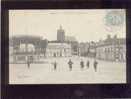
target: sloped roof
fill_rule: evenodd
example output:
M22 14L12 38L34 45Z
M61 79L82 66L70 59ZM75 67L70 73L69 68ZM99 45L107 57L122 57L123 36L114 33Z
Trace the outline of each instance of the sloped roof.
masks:
M126 44L126 39L124 38L115 38L117 39L112 38L111 39L107 39L99 42L97 43L97 47L101 46L114 45L122 44Z

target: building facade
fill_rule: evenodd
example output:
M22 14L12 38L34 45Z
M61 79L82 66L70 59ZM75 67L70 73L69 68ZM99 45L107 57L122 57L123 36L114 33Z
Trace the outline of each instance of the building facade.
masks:
M81 43L79 44L80 54L82 56L88 56L89 50L89 43Z
M48 43L46 50L46 57L71 57L71 45L66 43L58 43L54 42L56 43L51 42L53 43Z
M44 57L46 52L45 52L46 50L47 42L46 40L42 40L40 37L26 36L16 36L18 37L14 37L10 38L9 48L10 58L10 63L18 63L16 62L21 63L19 62L24 63L26 63L24 62L30 61L34 62L39 61L40 57L42 56Z
M92 57L95 58L96 56L96 42L91 41L90 43L89 41L89 47L87 55L88 57Z
M114 38L109 38L109 35L108 38L102 41L99 41L96 48L96 58L103 60L111 61L115 61L126 62L126 40L123 38L117 38L115 35Z

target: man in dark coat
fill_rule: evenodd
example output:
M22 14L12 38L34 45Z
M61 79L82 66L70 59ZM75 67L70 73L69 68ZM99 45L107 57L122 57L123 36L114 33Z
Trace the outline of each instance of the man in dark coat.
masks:
M84 67L84 61L82 59L80 63L81 69L85 68Z
M53 64L54 66L54 70L58 69L57 68L57 63L56 60Z
M88 59L86 66L88 67L86 68L89 68L90 63Z
M98 63L95 59L94 64L95 73L97 70L97 65Z
M28 68L30 68L30 64L33 63L33 56L28 56L27 59L27 64Z
M72 66L73 62L72 63L71 58L68 63L70 71L72 70Z
M27 64L28 68L30 68L30 61L28 59Z

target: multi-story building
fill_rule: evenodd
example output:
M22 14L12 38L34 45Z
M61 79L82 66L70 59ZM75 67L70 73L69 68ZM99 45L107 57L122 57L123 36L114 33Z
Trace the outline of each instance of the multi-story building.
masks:
M70 44L71 46L71 55L80 55L79 48L79 43L77 41L75 37L71 36L65 36L65 32L62 28L62 26L60 26L60 27L57 31L57 41L54 42L56 42Z
M86 43L80 43L79 45L80 51L80 55L83 56L88 56L89 50L89 43L88 42Z
M71 51L72 55L76 56L80 56L80 52L79 43L76 41L68 43L71 44Z
M40 57L45 56L45 53L47 44L47 40L43 40L39 37L33 36L18 36L10 38L9 49L10 47L9 51L10 55L10 62L25 62L31 59L33 61L38 61Z
M114 36L114 38L112 38L109 36L108 35L107 39L103 40L104 41L100 41L97 43L96 50L96 58L109 61L126 61L126 39L122 38L117 38L117 36Z
M80 56L80 52L79 43L75 40L71 40L71 39L67 41L64 42L71 45L71 54L75 56Z
M89 43L88 55L86 56L91 57L95 58L96 56L96 42L92 41L90 42Z
M46 57L70 57L71 55L71 45L66 43L53 42L49 42L51 43L48 43L46 50Z

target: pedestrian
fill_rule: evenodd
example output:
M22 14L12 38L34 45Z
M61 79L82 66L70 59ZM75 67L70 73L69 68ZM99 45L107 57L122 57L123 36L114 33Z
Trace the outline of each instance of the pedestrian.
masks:
M70 71L72 70L72 66L73 62L72 63L71 58L68 63Z
M81 65L81 69L85 68L84 67L84 62L85 61L81 60L80 65Z
M53 64L54 66L54 70L58 69L57 68L57 63L56 60Z
M89 68L90 63L88 59L86 66L88 67L86 68Z
M97 65L98 63L95 59L94 63L94 67L96 73L97 71Z
M30 67L30 61L27 61L27 65L29 69Z

